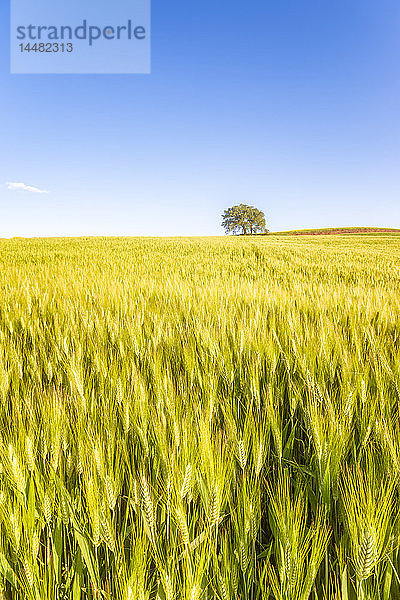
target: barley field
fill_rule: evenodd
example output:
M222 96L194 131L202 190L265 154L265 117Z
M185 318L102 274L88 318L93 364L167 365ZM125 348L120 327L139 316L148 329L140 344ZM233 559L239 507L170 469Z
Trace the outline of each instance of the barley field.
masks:
M269 235L252 238L108 238L0 240L0 599L14 600L387 600L400 598L400 235L291 237Z

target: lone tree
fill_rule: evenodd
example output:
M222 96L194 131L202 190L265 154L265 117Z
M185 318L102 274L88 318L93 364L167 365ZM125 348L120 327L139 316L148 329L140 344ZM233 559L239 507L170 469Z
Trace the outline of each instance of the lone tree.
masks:
M222 216L223 218L222 225L225 229L226 234L232 233L235 234L251 235L257 233L267 233L265 217L264 213L255 207L243 204L242 204L231 207L225 210Z

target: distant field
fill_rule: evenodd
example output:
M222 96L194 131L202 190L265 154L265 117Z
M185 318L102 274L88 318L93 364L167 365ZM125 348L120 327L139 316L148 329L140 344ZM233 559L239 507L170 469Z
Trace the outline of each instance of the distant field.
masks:
M277 232L271 232L271 235L329 235L352 234L372 234L377 233L396 234L400 234L400 229L389 228L347 227L341 228L330 228L316 229L296 230Z
M397 236L367 235L296 238L279 236L161 239L155 238L17 239L0 241L0 600L399 600L400 596L400 245Z

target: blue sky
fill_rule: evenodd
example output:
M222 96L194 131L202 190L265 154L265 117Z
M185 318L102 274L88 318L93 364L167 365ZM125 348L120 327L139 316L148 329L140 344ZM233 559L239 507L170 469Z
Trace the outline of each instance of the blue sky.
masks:
M400 227L400 5L398 0L271 0L179 2L152 1L152 75L9 75L9 9L5 1L0 6L0 236L97 235L221 235L220 215L225 207L242 202L256 205L265 212L270 230L326 226L359 225ZM51 192L44 194L7 188L6 182L17 182Z

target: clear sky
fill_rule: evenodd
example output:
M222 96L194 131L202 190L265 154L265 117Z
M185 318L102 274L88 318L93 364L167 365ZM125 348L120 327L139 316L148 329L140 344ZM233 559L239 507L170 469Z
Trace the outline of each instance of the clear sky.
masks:
M224 208L241 202L253 204L265 211L270 230L347 225L400 227L400 4L398 0L256 0L152 1L152 75L9 75L9 1L0 0L0 236L89 235L222 235L220 215ZM20 183L50 192L42 195L31 189L8 189L6 182Z

